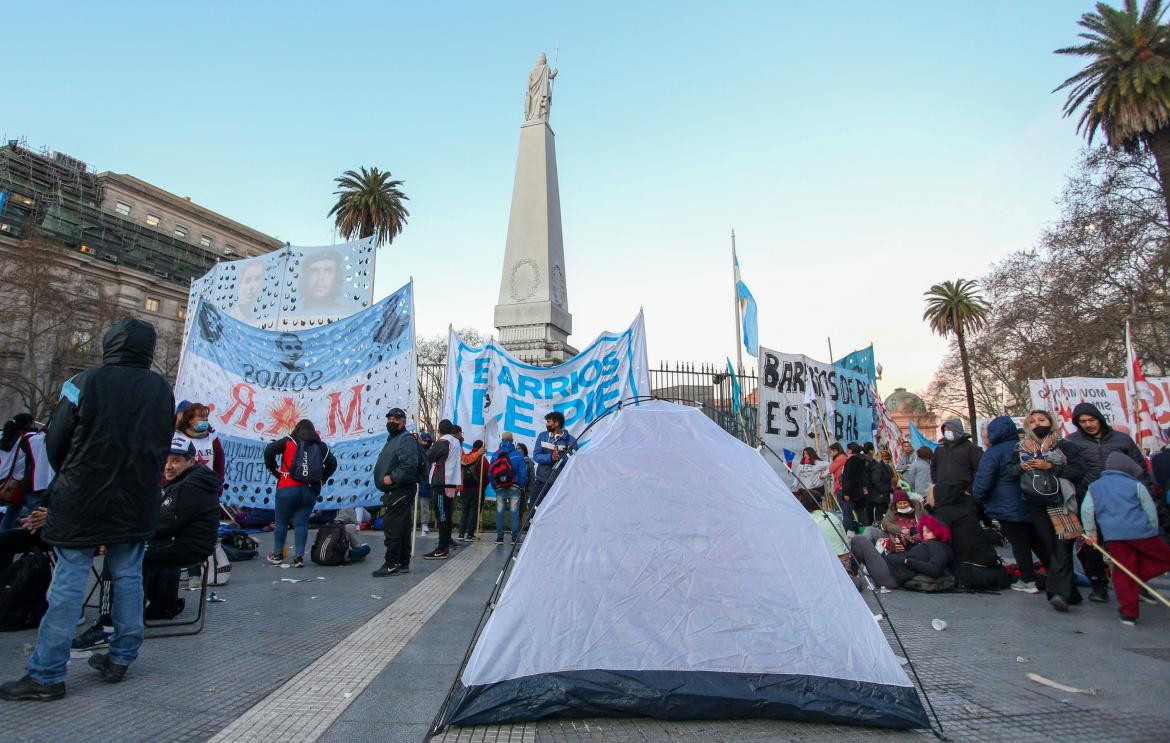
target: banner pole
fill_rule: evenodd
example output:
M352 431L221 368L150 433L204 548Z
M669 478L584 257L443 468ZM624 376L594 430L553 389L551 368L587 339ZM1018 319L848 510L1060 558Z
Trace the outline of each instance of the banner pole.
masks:
M415 557L415 546L417 529L413 527L417 525L419 515L418 510L418 497L420 486L417 482L413 500L412 513L411 546L411 556Z
M743 345L742 334L742 320L740 310L738 292L738 265L736 251L736 242L734 228L731 231L731 242L733 262L733 305L735 321L735 325L737 360L737 371L741 376L744 372L744 368L742 356Z

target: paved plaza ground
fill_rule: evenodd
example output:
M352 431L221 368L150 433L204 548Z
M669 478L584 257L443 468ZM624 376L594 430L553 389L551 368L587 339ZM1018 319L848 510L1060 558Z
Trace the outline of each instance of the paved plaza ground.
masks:
M421 741L453 680L508 551L487 541L465 548L449 561L414 561L407 576L378 579L369 576L380 550L381 533L364 532L365 540L377 546L369 563L331 568L280 569L258 559L234 565L230 584L215 590L226 602L209 604L206 629L197 636L149 640L124 684L103 684L81 658L71 661L66 700L50 703L0 703L0 741L81 741ZM1064 616L1049 610L1042 597L1016 593L927 595L896 591L881 597L891 617L880 622L896 651L890 619L907 647L947 735L954 741L1163 740L1170 738L1170 609L1143 604L1143 621L1129 629L1116 620L1116 604L1083 606ZM558 721L501 727L453 728L435 740L543 743L577 741L743 741L900 739L930 741L929 731L911 733L763 720L672 722L640 719ZM28 631L0 634L0 676L19 677L36 633ZM1028 671L1072 687L1096 689L1096 695L1065 692L1027 680ZM419 554L433 547L434 538L419 538ZM944 632L931 629L934 617L948 622ZM271 534L262 534L263 548L270 548ZM1170 580L1154 584L1170 593ZM879 613L874 596L865 599Z

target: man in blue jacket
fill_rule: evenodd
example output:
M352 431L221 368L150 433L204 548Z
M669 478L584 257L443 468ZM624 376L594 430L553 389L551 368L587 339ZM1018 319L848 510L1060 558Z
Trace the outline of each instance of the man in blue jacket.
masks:
M523 454L515 447L513 434L507 431L502 434L500 446L493 457L489 472L496 496L496 521L497 533L496 544L503 544L503 516L505 511L511 511L511 542L515 544L520 528L520 500L527 481L527 471ZM506 460L508 465L504 466L501 460Z
M564 429L565 421L563 413L555 410L545 415L546 431L540 433L536 440L533 458L537 465L534 487L530 491L530 508L538 505L546 483L550 480L555 466L562 456L572 452L577 446L577 440Z

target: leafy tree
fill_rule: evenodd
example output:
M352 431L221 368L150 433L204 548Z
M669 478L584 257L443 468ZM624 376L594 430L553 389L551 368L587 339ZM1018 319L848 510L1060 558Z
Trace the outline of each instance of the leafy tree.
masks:
M1098 130L1102 131L1109 146L1133 152L1144 145L1154 156L1158 170L1166 216L1170 216L1170 26L1162 23L1163 9L1162 0L1148 0L1139 12L1137 0L1127 0L1121 11L1099 1L1094 12L1084 14L1078 23L1084 30L1079 35L1086 43L1056 50L1056 53L1088 57L1092 59L1083 70L1063 82L1055 91L1069 89L1064 111L1067 117L1080 110L1077 133L1085 133L1090 144Z
M431 432L437 431L437 425L441 415L441 408L445 385L445 378L448 347L448 336L444 334L426 338L416 338L416 356L418 368L419 402L419 422L422 429ZM457 331L466 343L473 346L483 346L490 337L472 328L464 328Z
M375 167L371 168L361 167L359 172L349 170L334 181L339 188L333 193L339 198L327 216L334 217L337 230L346 239L374 237L374 246L391 243L402 231L410 214L402 203L409 199L402 191L403 181L394 179L389 171L382 171Z
M946 337L953 334L958 345L965 389L970 426L968 430L974 431L977 421L974 391L965 339L966 335L984 326L991 307L980 294L977 282L971 280L959 279L934 285L925 293L926 303L923 319L936 334Z

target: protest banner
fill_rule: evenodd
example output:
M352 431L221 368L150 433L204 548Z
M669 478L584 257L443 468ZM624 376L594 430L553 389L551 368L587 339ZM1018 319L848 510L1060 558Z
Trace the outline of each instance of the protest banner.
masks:
M517 442L527 443L531 451L536 437L545 428L544 415L554 410L564 413L566 430L576 434L618 401L649 394L650 386L643 317L641 311L631 326L622 333L604 332L582 352L559 366L537 367L520 361L493 340L479 348L467 345L454 330L450 330L446 384L441 416L462 427L467 448L474 440L483 440L489 451L497 449L500 433L511 431Z
M1134 431L1133 409L1126 378L1063 377L1044 380L1029 380L1029 389L1033 408L1048 410L1061 418L1063 432L1068 433L1073 430L1072 411L1078 403L1086 402L1094 404L1105 418L1107 423L1118 431L1133 435ZM1170 377L1146 377L1143 381L1147 404L1157 427L1161 430L1170 424Z
M759 384L759 435L769 448L779 453L784 449L799 453L805 447L817 448L823 457L830 443L872 440L875 403L870 379L864 373L817 361L803 355L782 353L761 347L761 372Z
M258 329L295 330L329 323L369 307L372 298L374 249L371 237L338 245L309 247L291 246L261 256L219 263L208 273L192 282L188 306L188 330L199 301L207 300L228 315Z
M236 505L273 508L275 483L263 464L262 451L267 442L286 435L300 418L311 420L338 460L338 469L321 491L322 508L379 504L380 494L371 483L372 468L385 439L385 412L393 406L407 411L409 429L416 428L417 398L412 283L373 306L328 325L293 332L256 329L231 316L206 299L197 304L194 325L187 338L175 390L176 398L204 403L211 409L210 422L224 444L227 463L223 501Z

